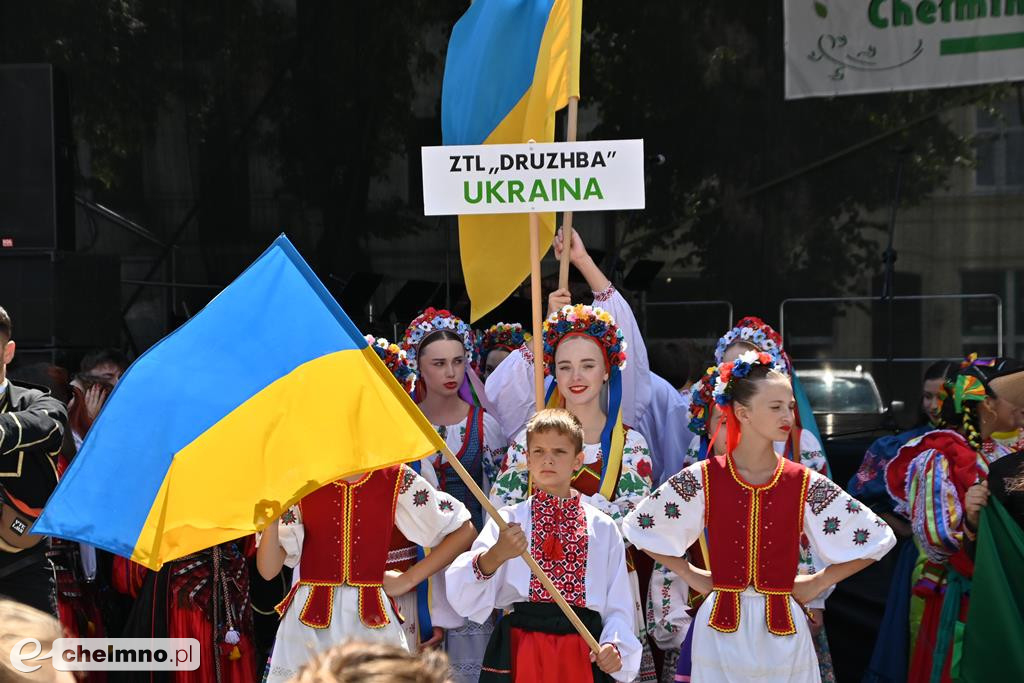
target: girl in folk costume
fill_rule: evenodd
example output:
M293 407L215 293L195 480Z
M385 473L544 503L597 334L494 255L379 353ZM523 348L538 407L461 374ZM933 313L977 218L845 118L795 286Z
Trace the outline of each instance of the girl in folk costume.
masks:
M973 354L964 364L954 380L946 383L942 409L943 422L953 428L935 430L908 442L886 466L885 477L889 492L898 503L897 509L909 517L916 542L927 558L920 580L915 585L912 592L926 602L910 665L908 681L952 681L950 669L961 631L955 624L965 618L968 603L967 592L973 572L973 562L969 546L977 528L978 515L988 496L986 478L990 465L999 455L997 451L985 448L985 442L994 432L1009 430L1015 425L1019 409L1005 397L1020 396L1024 378L1021 364L1011 359L996 359L980 365Z
M621 397L619 404L623 425L638 425L643 414L649 409L651 398L651 382L647 352L635 317L629 304L592 260L578 234L573 231L570 258L573 265L584 277L593 294L593 305L604 310L622 334L621 350L624 356L628 347L629 363L619 363L617 380ZM486 393L510 441L522 432L528 419L535 411L533 353L529 345L523 345L505 359L487 378ZM610 414L615 419L614 411L606 412L606 407L596 404L597 412L576 415L583 421L588 436L587 443L597 443L605 425L605 417ZM549 317L571 303L569 290L556 290L549 295ZM553 242L556 259L562 257L562 237L560 229ZM562 387L562 397L571 402L574 393ZM557 379L554 373L549 382ZM591 397L589 391L584 398Z
M545 369L555 378L548 388L548 406L563 406L583 422L585 436L583 465L573 477L573 488L583 495L584 500L619 522L652 489L650 453L643 436L623 425L623 369L626 364L626 344L623 333L608 312L601 308L583 305L566 305L551 313L544 326ZM530 496L526 435L523 431L513 440L503 469L490 493L495 506L515 505ZM638 635L645 648L639 680L655 680L654 664L644 626L644 603L632 556L629 563ZM606 384L608 396L607 407L601 397ZM607 280L592 283L610 288ZM558 300L557 291L551 299Z
M136 599L121 637L148 638L197 638L200 648L200 667L193 671L151 672L144 674L143 680L182 683L248 683L259 677L252 631L252 611L249 599L249 571L247 558L251 555L250 538L235 542L224 543L167 563L156 573L124 558L115 558L113 581L114 587ZM108 680L140 680L138 673L109 672Z
M460 626L461 622L447 606L447 602L443 597L443 583L440 584L441 601L431 600L432 594L437 592L436 587L432 592L435 576L428 581L421 582L415 589L396 597L394 601L403 619L402 624L409 647L414 652L439 645L443 639L444 630L440 625ZM389 343L386 338L366 335L367 342L407 393L413 394L415 386L415 374L409 366L406 352L394 343ZM396 524L392 531L390 547L385 568L387 572L405 573L417 562L426 556L424 548L407 539ZM436 489L438 484L433 467L429 460L425 460L409 463L409 467ZM439 580L443 582L443 574L438 574Z
M896 502L888 493L885 478L885 467L905 444L939 427L942 423L941 414L943 387L947 380L955 378L959 364L940 360L928 367L923 378L918 425L907 431L882 437L870 444L859 468L849 481L847 491L868 506L891 526L899 541L884 612L865 677L866 681L905 681L912 648L909 639L911 633L916 633L920 621L921 599L912 600L907 587L915 583L915 569L919 564L919 551L912 539L913 535L909 520L900 512L896 512Z
M632 681L640 665L641 645L634 635L634 613L628 604L630 593L623 542L616 524L572 487L572 480L583 464L583 427L577 418L563 409L547 409L536 413L527 426L529 472L536 488L528 499L499 511L510 525L499 532L496 522L489 520L470 551L462 554L446 572L449 599L457 611L479 621L486 619L493 608L510 609L494 633L487 650L480 682L562 683L584 681ZM599 654L593 654L519 555L528 550L601 646Z
M285 681L295 676L310 658L347 638L390 643L410 649L394 599L407 593L441 569L469 545L474 534L466 508L454 498L435 489L408 466L402 464L335 481L304 497L263 532L257 552L257 567L264 579L276 576L284 564L297 567L290 592L277 608L282 617L268 670L268 681ZM397 528L410 542L435 549L424 559L414 564L404 573L386 571L393 532Z
M483 389L473 370L467 367L473 351L473 334L467 324L447 311L429 308L409 325L401 346L407 354L408 364L417 376L414 397L424 414L483 491L487 491L494 480L508 442L497 420L478 404L477 397L483 396ZM436 625L447 628L446 645L455 681L476 681L480 672L480 662L494 623L477 624L464 619L447 610L440 577L431 597L435 604ZM473 525L478 531L483 525L483 508L455 472L438 453L430 458L440 488L462 502L469 511Z
M726 454L712 456L677 473L633 511L624 522L625 538L682 577L691 588L708 595L693 620L692 680L707 681L818 681L821 677L807 619L799 617L802 606L834 584L883 556L896 543L888 525L822 475L775 452L774 441L786 441L794 425L794 400L788 377L775 369L769 353L747 351L734 362L720 366L713 397L726 416ZM801 534L807 536L816 556L828 565L810 576L797 574ZM711 572L696 569L682 556L706 528Z
M481 361L483 369L482 375L485 380L509 355L532 340L532 335L524 331L522 325L518 323L507 323L499 322L478 335L480 350Z
M820 440L817 436L813 413L794 372L792 362L782 346L782 338L773 328L758 317L748 316L738 321L735 327L720 338L715 349L716 364L731 363L744 351L766 352L770 357L776 369L789 377L796 401L795 419L789 438L773 444L777 452L827 477L832 477ZM829 593L818 597L807 606L812 616L812 635L819 661L822 678L826 683L836 680L824 624L824 605ZM824 564L815 558L808 539L802 536L800 546L800 573L807 574L820 570ZM702 442L698 435L693 438L688 453L707 453L707 445L715 435L712 431Z

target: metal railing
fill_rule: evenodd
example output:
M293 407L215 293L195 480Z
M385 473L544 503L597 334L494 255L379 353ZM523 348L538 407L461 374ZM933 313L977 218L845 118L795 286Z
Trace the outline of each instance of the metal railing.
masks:
M941 295L908 295L891 297L891 301L972 300L993 300L996 305L996 328L997 356L1002 356L1004 347L1003 320L1003 303L1001 297L995 294L943 294ZM779 308L779 333L783 341L783 347L786 347L785 330L785 306L790 303L885 303L890 301L890 297L861 296L859 297L820 297L790 298L782 301ZM889 358L865 357L839 358L830 357L829 360L835 362L890 362ZM931 361L948 360L947 358L917 358L895 357L890 360L895 363L915 363ZM811 359L791 358L795 362ZM953 356L958 357L963 354L958 353Z

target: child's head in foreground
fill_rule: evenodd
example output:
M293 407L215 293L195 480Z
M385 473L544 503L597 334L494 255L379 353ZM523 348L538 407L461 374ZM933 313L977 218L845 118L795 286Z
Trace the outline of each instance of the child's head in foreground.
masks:
M289 683L450 683L448 657L439 650L426 650L417 654L411 654L403 648L388 644L364 642L352 640L340 644L315 656Z
M562 409L545 409L536 413L528 422L526 438L528 468L535 488L560 497L568 496L573 476L583 465L583 428L579 420L569 411Z

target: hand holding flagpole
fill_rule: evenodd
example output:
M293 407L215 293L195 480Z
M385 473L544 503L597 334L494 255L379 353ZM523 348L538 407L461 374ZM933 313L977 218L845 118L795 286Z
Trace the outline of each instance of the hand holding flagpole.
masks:
M590 649L596 654L600 654L600 644L583 623L567 602L562 594L528 551L520 556L547 591L587 644ZM481 504L486 512L496 523L500 531L509 527L506 521L499 515L497 510L461 463L458 458L446 445L443 452L446 463L450 465Z

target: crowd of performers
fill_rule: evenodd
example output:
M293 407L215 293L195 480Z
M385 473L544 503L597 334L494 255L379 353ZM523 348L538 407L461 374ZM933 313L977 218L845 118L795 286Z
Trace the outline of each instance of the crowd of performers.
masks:
M79 544L54 542L59 614L72 635L196 636L202 642L203 669L172 675L182 681L287 681L329 647L347 639L396 644L408 649L444 648L454 681L834 681L825 629L825 601L835 584L899 547L899 560L869 672L877 680L946 681L957 634L956 624L967 612L977 516L993 491L1021 522L1024 471L1018 449L1024 393L1019 364L1008 359L937 364L924 375L921 426L874 443L846 490L832 480L824 451L800 410L792 365L775 330L757 318L745 318L721 338L706 374L691 387L675 386L652 372L634 313L574 234L569 257L594 294L592 304L573 303L567 290L552 291L539 359L520 325L501 323L479 334L446 310L427 309L395 343L369 337L369 342L509 525L501 530L442 455L333 482L302 499L260 535L184 557L152 573L121 558L99 563L110 588L96 589L97 552ZM520 556L528 550L601 646L593 653ZM70 406L76 440L88 429L88 397L80 388ZM124 596L130 612L116 628L99 608L112 593ZM534 363L545 368L547 409L535 412ZM940 618L954 600L954 619Z

